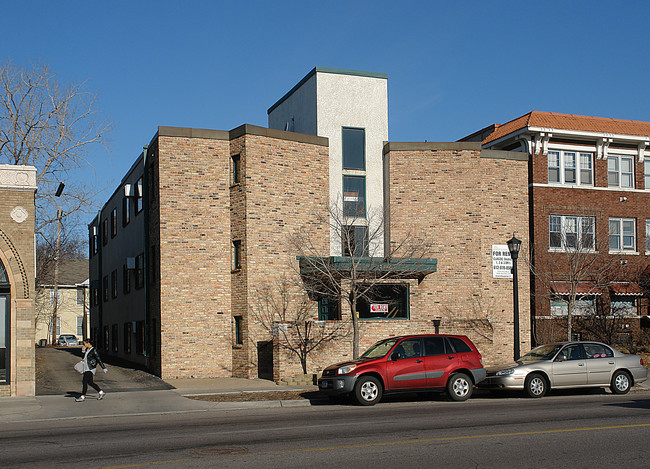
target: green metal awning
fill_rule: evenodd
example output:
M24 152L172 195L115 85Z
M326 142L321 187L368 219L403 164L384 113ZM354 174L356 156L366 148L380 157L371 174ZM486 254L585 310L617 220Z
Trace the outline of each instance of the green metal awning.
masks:
M429 274L436 272L437 268L437 259L431 258L394 258L372 257L313 257L297 256L301 275L318 275L318 272L328 272L335 277L343 278L354 269L360 277L373 278L384 277L388 279L417 279L421 281Z

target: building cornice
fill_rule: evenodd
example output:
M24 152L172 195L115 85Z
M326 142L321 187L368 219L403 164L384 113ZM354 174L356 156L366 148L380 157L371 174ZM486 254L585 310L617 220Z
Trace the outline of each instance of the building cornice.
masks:
M28 190L32 191L37 189L36 178L37 169L32 166L12 165L0 164L0 189L24 190Z

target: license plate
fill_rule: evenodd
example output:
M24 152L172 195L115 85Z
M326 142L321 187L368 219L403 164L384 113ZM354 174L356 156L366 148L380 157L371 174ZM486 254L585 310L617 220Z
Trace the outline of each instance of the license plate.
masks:
M320 385L321 389L322 387L323 389L328 387L328 382L326 381L321 381Z

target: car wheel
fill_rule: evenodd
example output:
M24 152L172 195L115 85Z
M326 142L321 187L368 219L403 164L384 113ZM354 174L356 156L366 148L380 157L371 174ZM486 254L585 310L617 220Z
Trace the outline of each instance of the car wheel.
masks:
M450 378L447 385L447 390L451 399L455 401L466 401L472 394L473 388L473 384L469 376L463 373L455 373Z
M539 398L543 397L546 393L548 388L547 383L544 377L537 373L533 373L526 378L525 385L525 390L528 396L534 398Z
M372 376L362 376L357 381L355 388L355 397L359 404L369 406L376 404L381 399L383 391L382 386L378 379Z
M631 380L630 376L627 372L623 371L616 371L613 376L610 387L612 393L617 394L627 394L631 387Z

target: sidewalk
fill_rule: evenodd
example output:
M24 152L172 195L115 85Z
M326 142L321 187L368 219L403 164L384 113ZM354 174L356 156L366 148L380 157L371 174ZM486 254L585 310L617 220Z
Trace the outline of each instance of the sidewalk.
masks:
M274 400L235 402L213 402L190 399L183 396L214 394L239 393L253 393L269 391L288 391L292 390L317 391L317 386L300 387L290 386L280 386L270 381L255 379L229 378L216 378L214 379L181 379L165 381L175 389L165 390L145 390L118 392L108 392L102 401L97 400L94 393L88 395L86 401L80 404L74 401L75 396L70 393L63 395L44 395L33 398L23 397L8 397L0 398L0 423L38 421L57 419L74 419L101 416L139 415L169 413L202 412L213 410L231 410L256 408L310 406L311 402L307 399L297 400ZM629 393L650 391L650 383L647 381L635 386ZM477 391L476 398L481 395Z
M165 390L143 390L120 392L108 392L102 401L97 400L94 391L88 393L85 403L75 403L75 394L69 393L62 395L41 395L34 398L26 397L8 397L0 398L0 423L33 421L57 419L74 419L101 416L112 416L160 413L199 412L211 410L232 410L248 408L310 406L310 400L230 402L213 402L190 399L184 396L214 394L296 390L317 391L317 386L306 387L280 386L271 381L256 379L230 378L217 378L213 379L179 379L166 381L175 389Z

